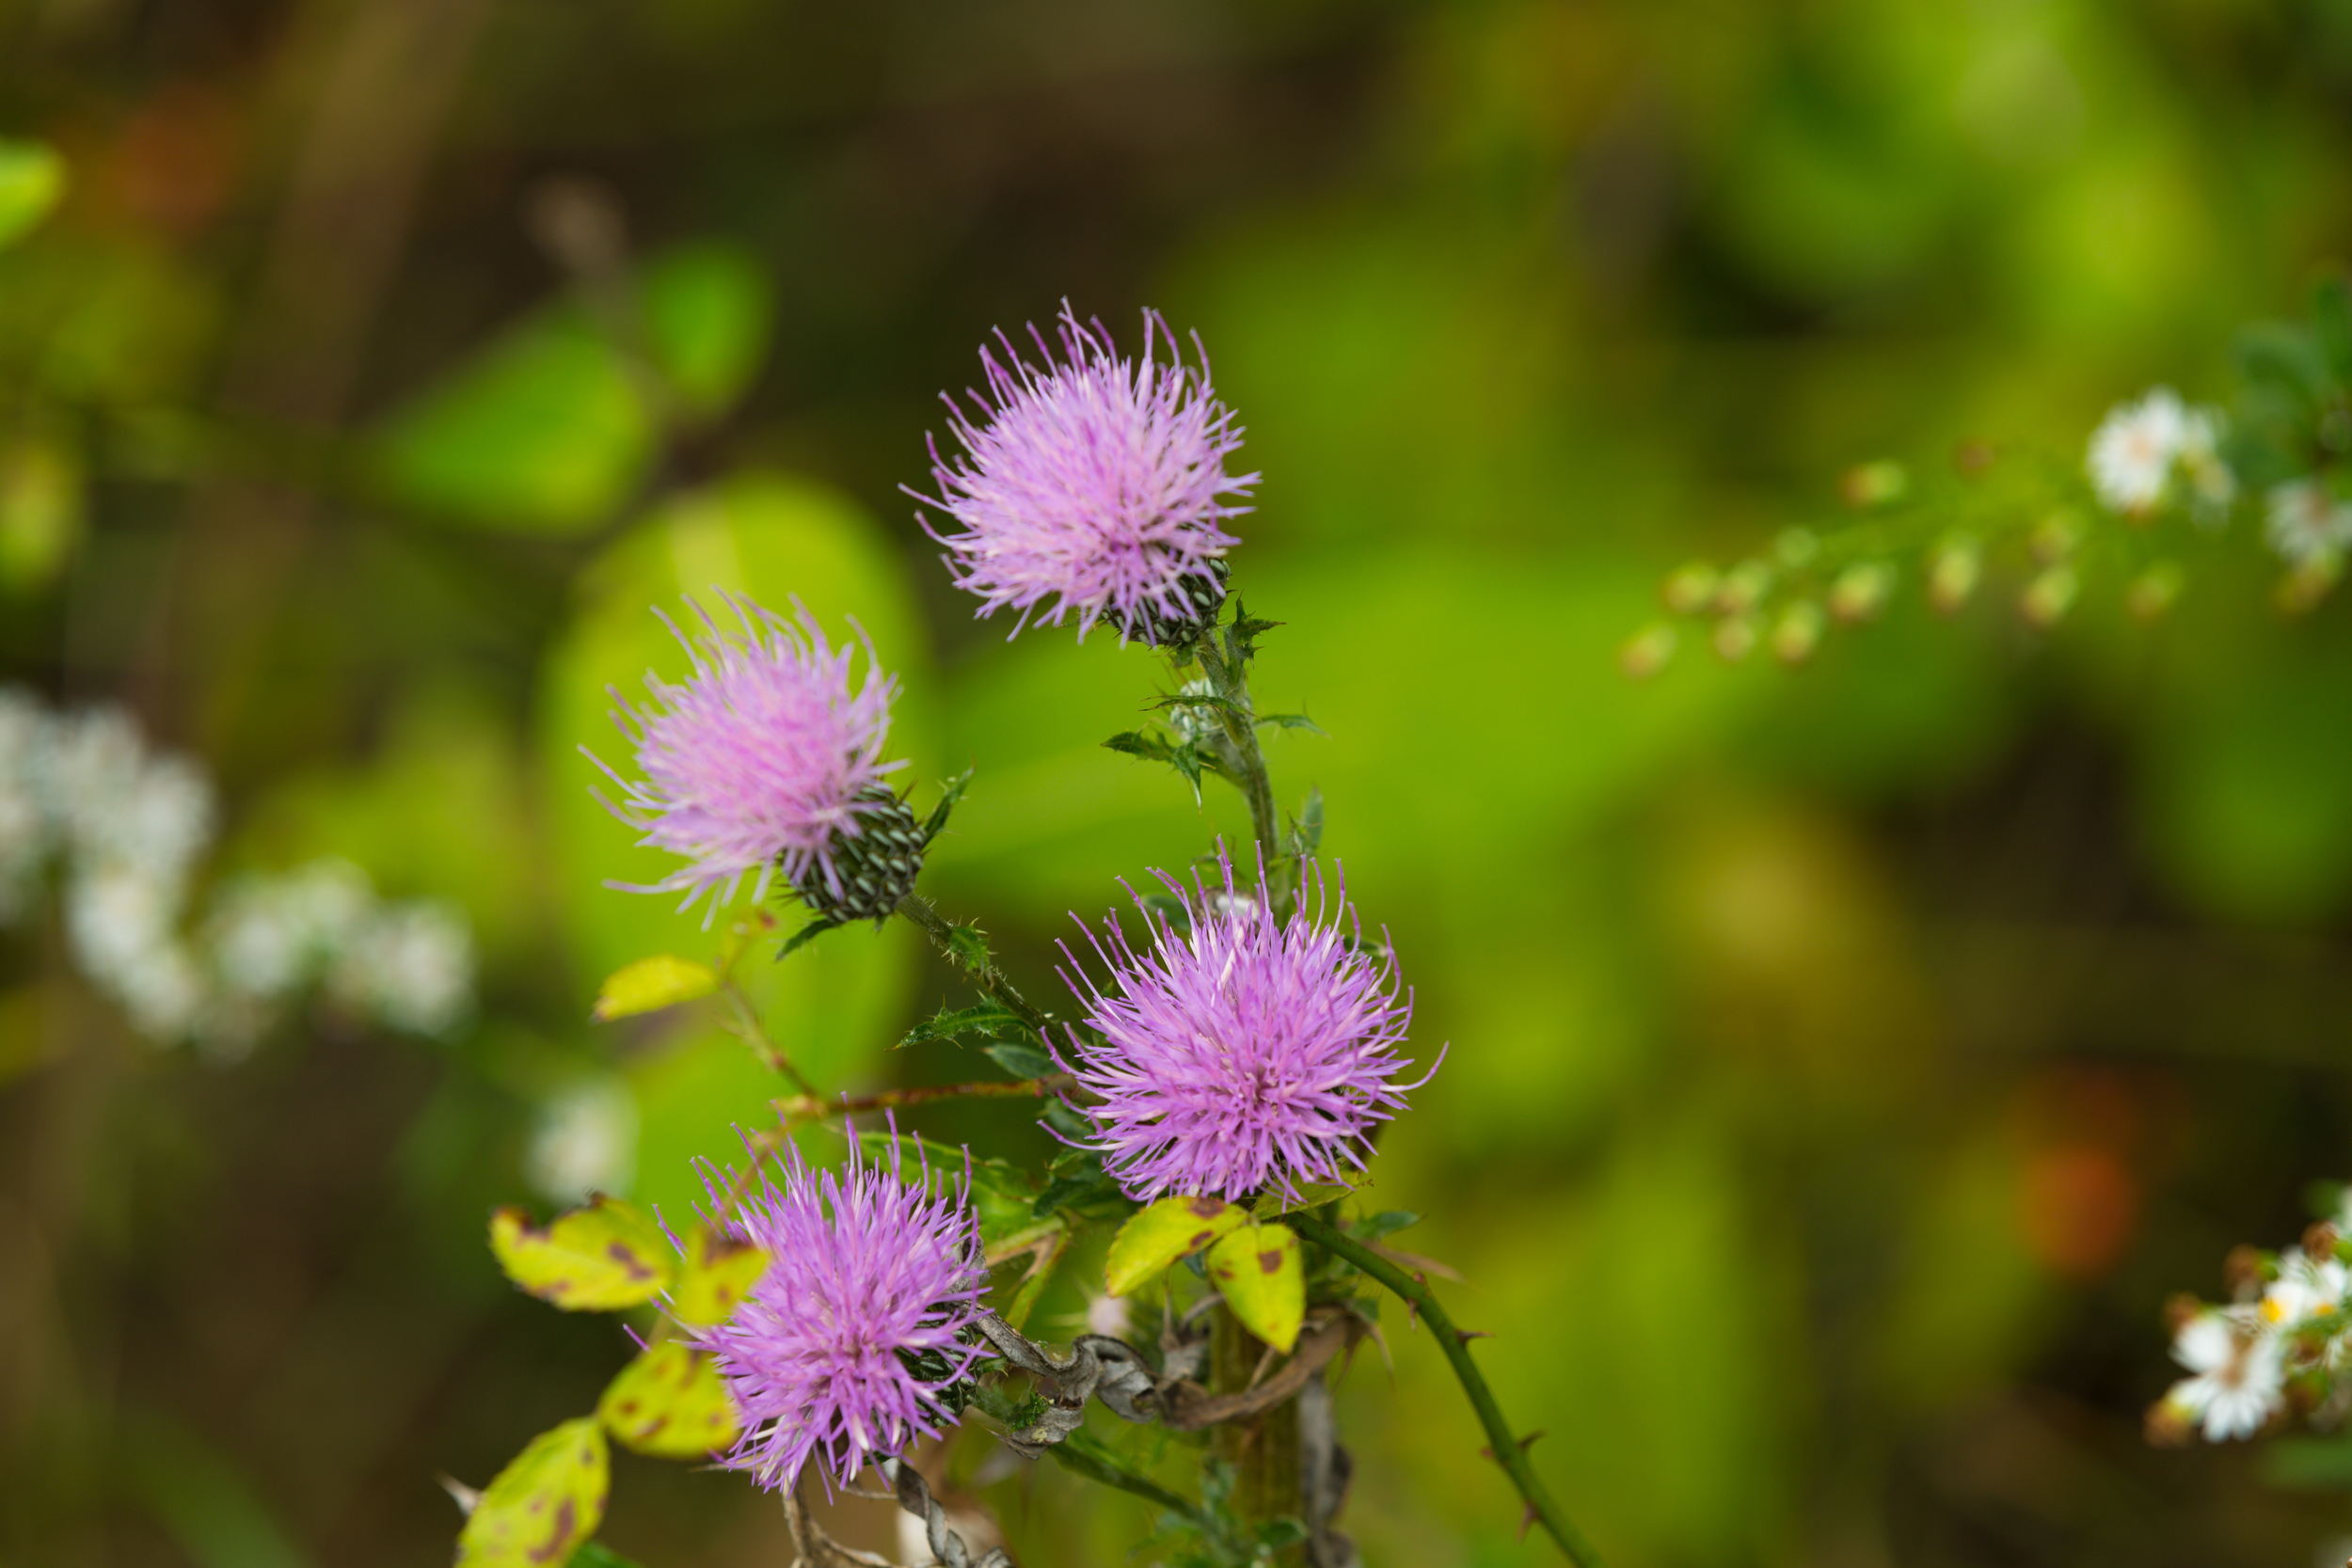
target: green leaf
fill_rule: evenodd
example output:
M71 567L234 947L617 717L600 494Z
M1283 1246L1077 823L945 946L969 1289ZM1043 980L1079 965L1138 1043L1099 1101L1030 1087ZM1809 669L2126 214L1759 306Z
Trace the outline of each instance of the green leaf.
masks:
M1035 1178L1000 1159L971 1159L970 1200L977 1219L984 1247L992 1249L1025 1231L1034 1230L1042 1214L1032 1211L1040 1187ZM893 1134L879 1132L857 1134L865 1156L890 1166L903 1180L913 1181L927 1168L931 1190L944 1193L964 1177L968 1151L907 1133L897 1134L897 1164L892 1165Z
M1273 725L1287 730L1301 730L1319 736L1327 734L1305 714L1273 714L1258 716L1253 722L1260 726Z
M1406 1211L1388 1211L1364 1218L1350 1227L1350 1233L1358 1239L1368 1243L1376 1242L1388 1235L1406 1229L1420 1223L1421 1216L1416 1212Z
M1248 1211L1213 1196L1172 1196L1156 1201L1137 1212L1122 1226L1112 1242L1105 1262L1105 1289L1111 1295L1126 1295L1180 1259L1207 1246L1248 1222Z
M601 1022L659 1010L709 994L719 988L719 975L710 966L669 955L660 955L633 962L605 979L592 1012L593 1021Z
M666 381L690 412L706 418L725 412L749 389L766 356L773 317L772 288L757 260L739 246L703 242L666 252L646 267L642 283L645 333Z
M707 1354L673 1338L644 1351L616 1375L598 1401L597 1415L610 1435L632 1450L654 1457L685 1459L705 1457L732 1444L739 1431L733 1402Z
M2276 396L2290 397L2297 406L2306 408L2325 398L2331 378L2325 358L2311 333L2297 326L2280 323L2255 323L2240 330L2234 345L2240 372L2250 384Z
M780 961L829 931L839 928L843 922L818 919L811 922L793 933L779 948L775 958Z
M566 1568L641 1568L635 1561L622 1557L599 1542L591 1541L581 1545L569 1560Z
M1271 1188L1260 1194L1250 1207L1258 1218L1270 1220L1281 1214L1317 1207L1348 1195L1353 1189L1339 1183L1305 1183L1300 1185L1296 1196L1287 1196L1278 1188Z
M65 192L67 172L64 160L48 145L31 141L0 139L0 247L10 244L30 230L51 212Z
M601 1523L609 1486L609 1449L597 1418L588 1417L566 1421L540 1434L501 1472L482 1495L460 1534L456 1568L545 1568L566 1560Z
M397 500L500 531L564 535L586 532L613 515L633 492L652 461L656 435L653 421L620 354L573 309L546 312L511 329L394 416L378 439L378 471Z
M1323 836L1325 822L1325 800L1320 789L1316 787L1310 790L1298 820L1296 835L1301 853L1311 856L1319 850Z
M1080 1113L1057 1100L1046 1108L1039 1120L1066 1139L1081 1139L1092 1136L1095 1130L1090 1122Z
M1035 1219L1046 1218L1064 1209L1079 1210L1091 1206L1127 1201L1117 1184L1095 1164L1087 1164L1068 1174L1056 1175L1033 1202L1030 1212Z
M725 1321L767 1269L770 1259L760 1248L719 1235L707 1226L697 1226L687 1235L688 1255L679 1270L670 1309L678 1322L691 1325L714 1324Z
M1237 1321L1260 1339L1286 1354L1294 1348L1303 1321L1305 1305L1304 1273L1297 1236L1285 1226L1251 1224L1231 1231L1209 1249L1205 1260L1208 1277L1222 1294Z
M1237 594L1233 599L1234 620L1225 630L1224 639L1230 657L1244 665L1254 656L1256 641L1265 633L1279 626L1282 623L1253 619L1248 616Z
M1019 1017L996 1002L986 1000L974 1006L958 1009L944 1008L931 1018L916 1024L898 1043L902 1047L935 1040L950 1040L968 1034L989 1038L1016 1037L1029 1034L1027 1026Z
M1021 1079L1043 1078L1059 1070L1049 1054L1036 1046L1021 1041L998 1041L983 1048L986 1054L1013 1077Z
M1131 731L1119 734L1102 742L1105 748L1148 760L1172 761L1175 749L1172 743L1165 737L1152 733Z
M942 797L932 809L923 826L923 840L927 847L945 828L952 811L966 791L975 772L974 768L967 768L961 774L945 782L942 787Z
M543 1228L532 1224L527 1212L517 1207L501 1208L493 1214L490 1228L491 1248L510 1278L522 1290L564 1310L612 1310L647 1301L670 1286L676 1267L675 1250L650 1217L625 1201L598 1195L582 1207L566 1212Z

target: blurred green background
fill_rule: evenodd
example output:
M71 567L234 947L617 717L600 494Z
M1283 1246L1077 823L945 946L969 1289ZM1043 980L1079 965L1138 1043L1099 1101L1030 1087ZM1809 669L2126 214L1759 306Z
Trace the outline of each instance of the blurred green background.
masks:
M2153 1450L2138 1418L2170 1379L2159 1306L2171 1291L2214 1292L2231 1243L2291 1239L2311 1178L2348 1175L2344 924L2352 879L2352 606L2281 620L2249 536L2211 546L2169 624L2132 626L2095 583L2073 624L2031 636L1997 602L1949 625L1899 604L1799 673L1685 660L1637 687L1613 662L1678 559L1739 554L1828 504L1842 467L1885 454L1930 466L1978 436L2074 452L2106 404L2158 380L2217 398L2236 323L2290 312L2352 242L2352 5L2220 0L0 0L0 135L49 140L72 168L64 206L0 261L0 676L65 709L115 701L218 780L225 834L208 879L345 855L389 894L460 904L483 964L472 1023L424 1042L314 1011L233 1067L145 1046L67 962L54 896L0 934L0 1561L274 1568L445 1561L458 1520L436 1476L483 1483L533 1432L585 1409L628 1350L612 1319L564 1317L509 1289L482 1242L490 1205L529 1198L549 1116L585 1092L635 1123L607 1175L668 1206L777 1087L703 1014L596 1030L587 1002L619 961L711 942L665 902L602 890L650 863L589 798L582 741L618 758L604 689L681 662L645 607L716 583L861 620L907 689L895 734L921 778L979 769L927 885L991 930L1034 994L1051 989L1052 942L1134 876L1247 827L1239 803L1100 749L1164 684L1149 655L972 623L900 495L983 335L1075 305L1133 342L1142 304L1202 334L1264 478L1235 575L1251 609L1275 618L1258 690L1328 731L1273 743L1279 789L1327 795L1329 847L1415 986L1417 1048L1452 1055L1383 1144L1375 1197L1431 1216L1405 1241L1464 1273L1451 1295L1563 1502L1618 1565L2276 1564L2344 1560L2347 1497L2288 1485L2258 1449ZM1346 1524L1372 1563L1542 1563L1432 1347L1396 1322L1340 1402L1360 1468ZM780 1034L821 1084L859 1088L980 1071L949 1048L885 1049L955 985L899 927L843 932L758 976ZM620 1457L606 1539L653 1568L788 1561L776 1511L738 1479ZM1144 1511L1043 1474L993 1494L1030 1565L1125 1561ZM1031 1148L994 1116L941 1112L922 1125L986 1150Z

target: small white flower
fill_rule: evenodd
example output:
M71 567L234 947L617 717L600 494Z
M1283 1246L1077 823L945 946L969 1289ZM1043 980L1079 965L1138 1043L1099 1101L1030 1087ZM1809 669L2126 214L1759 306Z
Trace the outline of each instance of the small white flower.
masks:
M2338 560L2352 542L2352 507L2343 503L2321 481L2307 479L2281 483L2268 492L2266 538L2276 552L2292 565L2302 566Z
M1088 1332L1123 1339L1129 1333L1132 1316L1131 1304L1127 1298L1105 1294L1095 1294L1089 1297L1085 1317Z
M638 1108L627 1082L616 1075L576 1081L543 1102L525 1159L525 1173L534 1189L552 1201L564 1204L578 1203L594 1191L623 1196L633 1183L639 1127Z
M2259 1431L2280 1406L2284 1378L2283 1347L2280 1337L2260 1322L2260 1313L2233 1309L2201 1311L2180 1330L2172 1348L2173 1359L2195 1375L2176 1383L2165 1401L2185 1418L2201 1422L2205 1439L2216 1442L2249 1436Z
M2182 455L2191 417L2180 399L2169 388L2156 387L2136 403L2120 404L2111 409L2090 438L2087 460L2088 471L2099 501L2112 511L2132 515L2152 513L2162 498L2176 460Z
M389 1027L430 1037L444 1034L464 1016L471 1002L474 958L469 930L461 916L438 904L412 903L386 907L351 942L328 978L334 992Z

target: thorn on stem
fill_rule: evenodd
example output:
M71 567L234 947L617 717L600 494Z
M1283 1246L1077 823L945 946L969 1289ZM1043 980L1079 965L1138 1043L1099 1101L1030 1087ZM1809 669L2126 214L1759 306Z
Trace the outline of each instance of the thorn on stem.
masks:
M1457 1329L1454 1331L1459 1341L1466 1344L1476 1339L1495 1337L1492 1331Z
M1539 1516L1539 1512L1533 1502L1523 1503L1522 1513L1517 1539L1523 1543L1532 1528Z

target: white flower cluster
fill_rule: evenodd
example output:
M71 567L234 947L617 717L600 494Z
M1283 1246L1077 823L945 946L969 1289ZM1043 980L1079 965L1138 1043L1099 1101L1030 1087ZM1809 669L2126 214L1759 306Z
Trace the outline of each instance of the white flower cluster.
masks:
M2148 517L2178 492L2201 521L2222 521L2236 495L2236 479L2218 453L2222 417L2217 409L2188 407L2171 388L2159 386L2137 401L2114 406L2090 438L2086 467L2099 501L2111 511L2132 517Z
M2196 1430L2211 1442L2251 1436L2286 1412L2291 1397L2323 1424L2335 1424L2352 1402L2352 1380L2337 1381L2352 1357L2352 1273L2338 1255L2338 1236L2352 1224L2352 1212L2314 1227L2300 1244L2273 1257L2249 1253L2232 1261L2239 1279L2238 1301L2223 1307L2185 1301L2178 1307L2172 1357L2193 1375L2177 1382L2150 1413L2150 1432L2158 1438L2178 1439Z
M321 861L281 877L244 879L229 885L192 930L184 920L196 863L215 831L213 793L204 777L183 759L150 754L129 716L110 708L56 717L25 692L0 688L0 927L24 917L53 862L59 872L69 948L82 974L123 1006L135 1029L162 1044L191 1038L213 1054L233 1057L247 1052L285 1005L313 986L384 1026L426 1036L444 1033L470 1009L473 979L471 942L462 917L440 905L381 902L362 871L341 861Z

